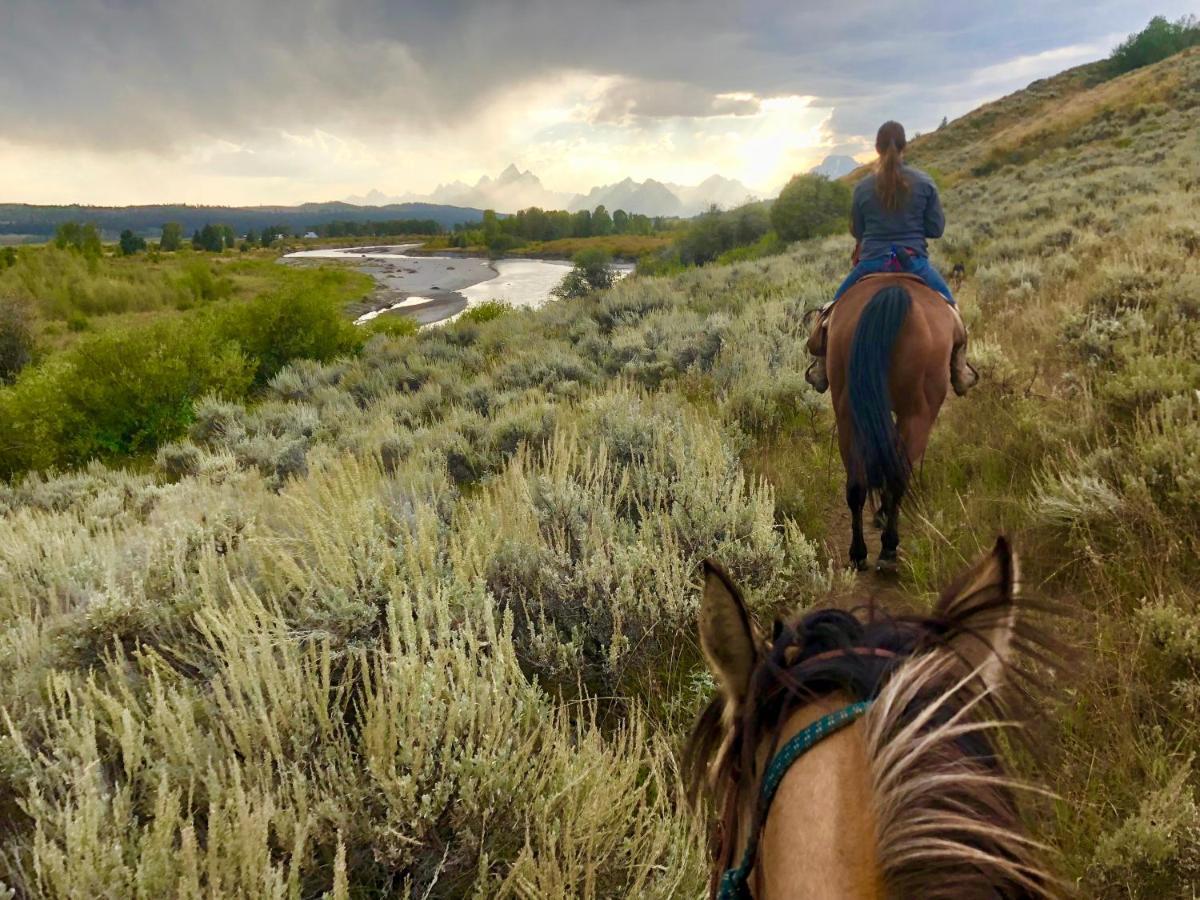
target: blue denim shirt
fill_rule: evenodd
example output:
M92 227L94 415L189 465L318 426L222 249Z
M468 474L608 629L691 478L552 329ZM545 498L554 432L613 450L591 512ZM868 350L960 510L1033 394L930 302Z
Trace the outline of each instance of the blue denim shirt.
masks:
M851 231L854 237L861 241L860 259L866 260L889 255L892 245L911 248L924 256L928 255L926 238L939 238L944 232L945 220L937 189L930 176L918 169L904 164L902 171L909 185L906 201L900 209L894 212L883 209L875 191L876 176L872 173L854 186Z

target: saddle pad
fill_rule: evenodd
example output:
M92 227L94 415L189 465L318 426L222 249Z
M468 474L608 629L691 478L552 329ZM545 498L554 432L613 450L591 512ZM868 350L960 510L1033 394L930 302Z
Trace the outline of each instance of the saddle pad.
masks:
M900 279L914 281L923 285L928 286L926 282L919 276L915 274L907 272L881 272L863 275L854 283L857 284L874 279L886 278L891 279Z

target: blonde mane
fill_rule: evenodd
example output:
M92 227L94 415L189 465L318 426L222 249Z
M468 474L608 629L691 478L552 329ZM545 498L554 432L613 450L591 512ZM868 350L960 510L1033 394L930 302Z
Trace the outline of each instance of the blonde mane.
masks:
M986 736L992 741L1019 723L997 716L992 689L981 686L978 668L960 677L959 659L943 650L906 660L885 683L863 721L874 797L879 865L890 896L937 900L968 897L1045 898L1061 896L1061 886L1044 863L1048 848L1027 836L1013 802L1014 792L1048 793L963 755L957 743L967 735ZM919 705L919 714L908 712Z

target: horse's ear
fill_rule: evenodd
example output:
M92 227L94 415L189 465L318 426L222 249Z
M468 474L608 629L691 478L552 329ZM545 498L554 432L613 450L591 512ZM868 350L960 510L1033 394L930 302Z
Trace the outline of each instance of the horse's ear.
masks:
M991 552L980 559L943 592L937 606L937 615L951 626L946 645L973 670L977 670L988 689L996 690L1002 685L1007 666L1012 654L1017 615L1017 598L1019 579L1017 557L1006 538L1000 536Z
M741 702L747 692L749 680L757 661L757 636L740 591L720 565L709 558L703 564L704 585L700 613L700 640L703 653L727 700L735 705Z

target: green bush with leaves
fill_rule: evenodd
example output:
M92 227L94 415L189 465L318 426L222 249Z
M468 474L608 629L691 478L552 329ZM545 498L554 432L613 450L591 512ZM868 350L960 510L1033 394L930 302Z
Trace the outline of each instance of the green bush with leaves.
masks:
M33 318L30 308L31 304L14 298L0 297L0 386L11 381L32 361L35 341L33 330Z
M1108 61L1110 74L1117 75L1161 61L1190 47L1200 44L1200 20L1190 14L1172 22L1162 16L1155 16L1142 31L1130 35L1113 50Z
M770 220L773 227L783 241L805 240L834 233L847 228L851 204L851 188L844 183L813 174L804 174L793 177L783 189L771 208Z
M361 344L362 334L346 318L338 301L339 289L347 282L348 274L342 270L322 270L303 273L303 277L250 303L231 305L214 314L215 330L222 339L236 342L244 354L255 363L254 384L265 385L290 359L301 358L325 361L351 352Z
M104 459L147 452L184 432L192 417L192 401L210 390L241 397L252 383L254 367L236 342L221 339L211 324L171 322L127 331L114 330L91 336L44 366L28 371L11 387L0 392L0 419L9 438L0 455L0 468L6 476L30 468L77 466L96 458Z
M0 446L0 471L5 477L31 469L82 465L92 459L112 459L149 453L183 434L192 420L194 401L209 392L240 399L253 387L264 386L291 359L329 360L357 350L365 336L344 318L338 298L347 273L336 271L303 272L286 287L250 303L228 306L186 318L166 320L149 326L107 330L87 338L38 367L26 370L11 387L0 389L0 428L11 437Z
M492 321L506 314L512 310L511 305L496 301L487 301L470 307L460 315L459 320L479 324Z
M129 229L126 229L121 232L119 239L119 249L122 255L131 256L146 249L146 243L144 239Z
M611 286L615 278L611 264L612 260L611 256L607 251L600 248L589 248L577 252L573 260L575 266L553 290L555 296L566 299L580 298L594 291L606 289Z
M93 223L80 223L72 221L64 223L57 228L54 241L56 247L60 249L70 249L82 253L85 257L94 258L99 257L102 251L100 228Z

